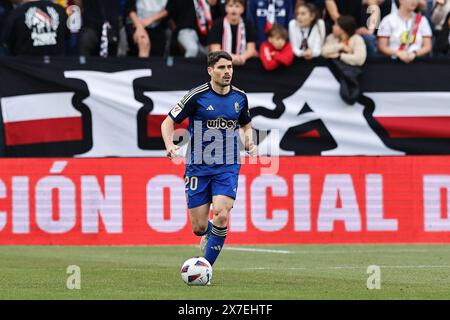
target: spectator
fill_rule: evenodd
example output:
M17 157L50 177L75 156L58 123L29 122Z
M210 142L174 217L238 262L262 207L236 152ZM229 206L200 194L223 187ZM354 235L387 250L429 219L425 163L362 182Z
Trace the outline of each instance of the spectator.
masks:
M365 62L367 55L366 47L363 38L356 33L357 27L357 23L355 18L351 16L340 16L334 25L333 24L332 34L328 35L322 50L322 55L326 58L338 59L349 65L362 66Z
M79 46L80 55L88 56L95 55L99 55L103 57L116 56L119 39L120 0L80 0L80 6L82 7L83 21L83 25L80 33Z
M332 67L337 68L337 76L340 83L340 96L347 104L352 105L359 99L361 91L360 88L359 77L362 73L362 66L365 62L367 55L365 43L362 37L356 33L357 29L357 23L355 17L342 15L338 18L333 26L333 33L328 36L323 47L323 56L327 58L332 58Z
M380 14L379 21L383 20L383 18L391 13L394 13L398 11L399 2L398 1L400 0L377 0L380 10ZM427 11L427 1L429 0L419 0L419 2L418 6L416 10L418 12L423 12Z
M226 0L226 16L215 21L208 35L208 43L210 51L218 51L222 50L230 53L233 59L233 64L238 65L244 65L248 58L257 56L255 40L256 42L256 33L254 28L249 21L242 18L243 13L245 9L245 0Z
M184 57L196 57L200 54L207 54L206 44L207 40L207 34L213 23L210 6L213 6L217 4L217 0L168 0L165 11L161 15L162 17L169 16L175 24L175 34L177 34L177 39L184 51Z
M302 57L308 60L320 56L325 37L325 25L323 20L319 18L319 13L316 7L311 3L300 3L295 10L295 19L292 19L289 24L289 37L294 55L298 57Z
M428 55L432 49L432 32L428 21L419 13L415 13L418 4L418 0L400 0L400 6L398 12L392 13L385 17L381 22L378 33L378 45L379 51L383 54L394 58L397 57L405 63L409 63L417 57Z
M438 33L442 30L445 25L447 16L450 11L450 0L434 0L433 9L431 15L431 21L434 25L434 28L437 32Z
M66 26L67 16L64 9L60 6L49 1L40 1L26 0L19 6L12 11L5 22L2 35L3 42L9 49L12 55L64 55L65 51L65 41L68 34Z
M446 20L440 32L436 42L436 51L439 56L445 56L450 58L450 31L449 33L450 25L450 13L447 14Z
M278 24L287 29L290 21L293 17L293 12L295 0L285 0L281 1L271 0L247 0L247 19L256 27L257 35L256 45L259 49L260 44L266 40L266 36L273 25Z
M126 10L128 17L126 25L128 41L131 55L137 55L142 58L145 58L151 56L163 56L165 51L166 43L166 30L167 26L165 22L160 18L164 12L168 0L128 0Z
M355 18L358 28L355 32L362 36L366 44L368 55L373 57L376 53L376 37L374 33L376 28L376 23L379 19L380 11L378 5L379 5L378 0L326 0L325 2L327 11L325 22L326 21L327 30L330 31L331 27L341 15L349 15ZM367 10L367 7L371 7L370 11L371 13L370 20L376 22L368 24L365 18ZM374 10L373 6L378 7L378 9Z
M262 63L265 70L270 71L274 70L282 66L288 66L292 64L294 58L291 45L288 41L288 32L283 26L275 24L271 29L268 34L268 39L261 44L260 51L260 59Z

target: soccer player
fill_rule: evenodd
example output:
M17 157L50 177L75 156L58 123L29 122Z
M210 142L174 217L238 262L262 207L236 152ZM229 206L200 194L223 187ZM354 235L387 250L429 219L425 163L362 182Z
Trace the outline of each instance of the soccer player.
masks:
M199 247L212 266L215 262L223 247L227 233L228 218L236 196L240 166L239 155L239 128L243 136L245 150L252 156L256 156L257 149L253 142L251 121L246 94L239 89L231 85L233 73L232 57L226 51L215 51L208 54L207 71L211 78L210 82L201 85L189 91L178 104L173 107L161 126L162 136L164 140L168 157L172 159L179 156L179 147L173 143L174 123L180 123L189 116L190 147L186 158L185 186L192 230L194 234L202 237ZM213 218L211 223L209 216L211 203L213 208Z

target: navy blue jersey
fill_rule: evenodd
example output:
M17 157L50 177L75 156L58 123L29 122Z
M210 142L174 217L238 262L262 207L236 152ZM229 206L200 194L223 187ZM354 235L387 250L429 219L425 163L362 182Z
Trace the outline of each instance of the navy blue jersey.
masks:
M240 168L239 153L239 140L238 127L248 124L251 120L248 107L248 101L245 93L232 85L228 94L223 95L216 93L211 87L211 83L206 83L193 89L169 112L169 116L177 123L181 123L185 118L189 117L189 125L190 141L186 164L186 176L198 176L213 175L226 172L238 173Z

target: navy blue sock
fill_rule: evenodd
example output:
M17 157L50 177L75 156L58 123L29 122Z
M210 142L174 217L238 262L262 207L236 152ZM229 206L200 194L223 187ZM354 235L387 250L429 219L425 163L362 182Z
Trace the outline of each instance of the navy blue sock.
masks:
M222 228L212 225L211 234L208 240L206 247L205 259L212 265L213 265L221 251L223 247L226 237L227 231L227 227Z

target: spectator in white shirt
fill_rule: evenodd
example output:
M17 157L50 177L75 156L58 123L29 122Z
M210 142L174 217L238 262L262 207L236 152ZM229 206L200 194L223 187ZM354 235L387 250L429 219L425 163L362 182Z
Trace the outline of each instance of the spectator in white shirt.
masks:
M292 19L289 23L289 36L294 55L297 57L301 57L308 60L320 56L326 33L325 28L325 24L323 20L319 18L319 13L316 7L310 3L301 3L295 7L295 19Z
M383 54L395 58L397 57L405 63L410 63L417 57L426 56L432 51L432 31L427 19L420 14L415 12L419 2L418 0L400 0L400 6L397 12L392 13L386 16L381 22L378 33L378 49Z

